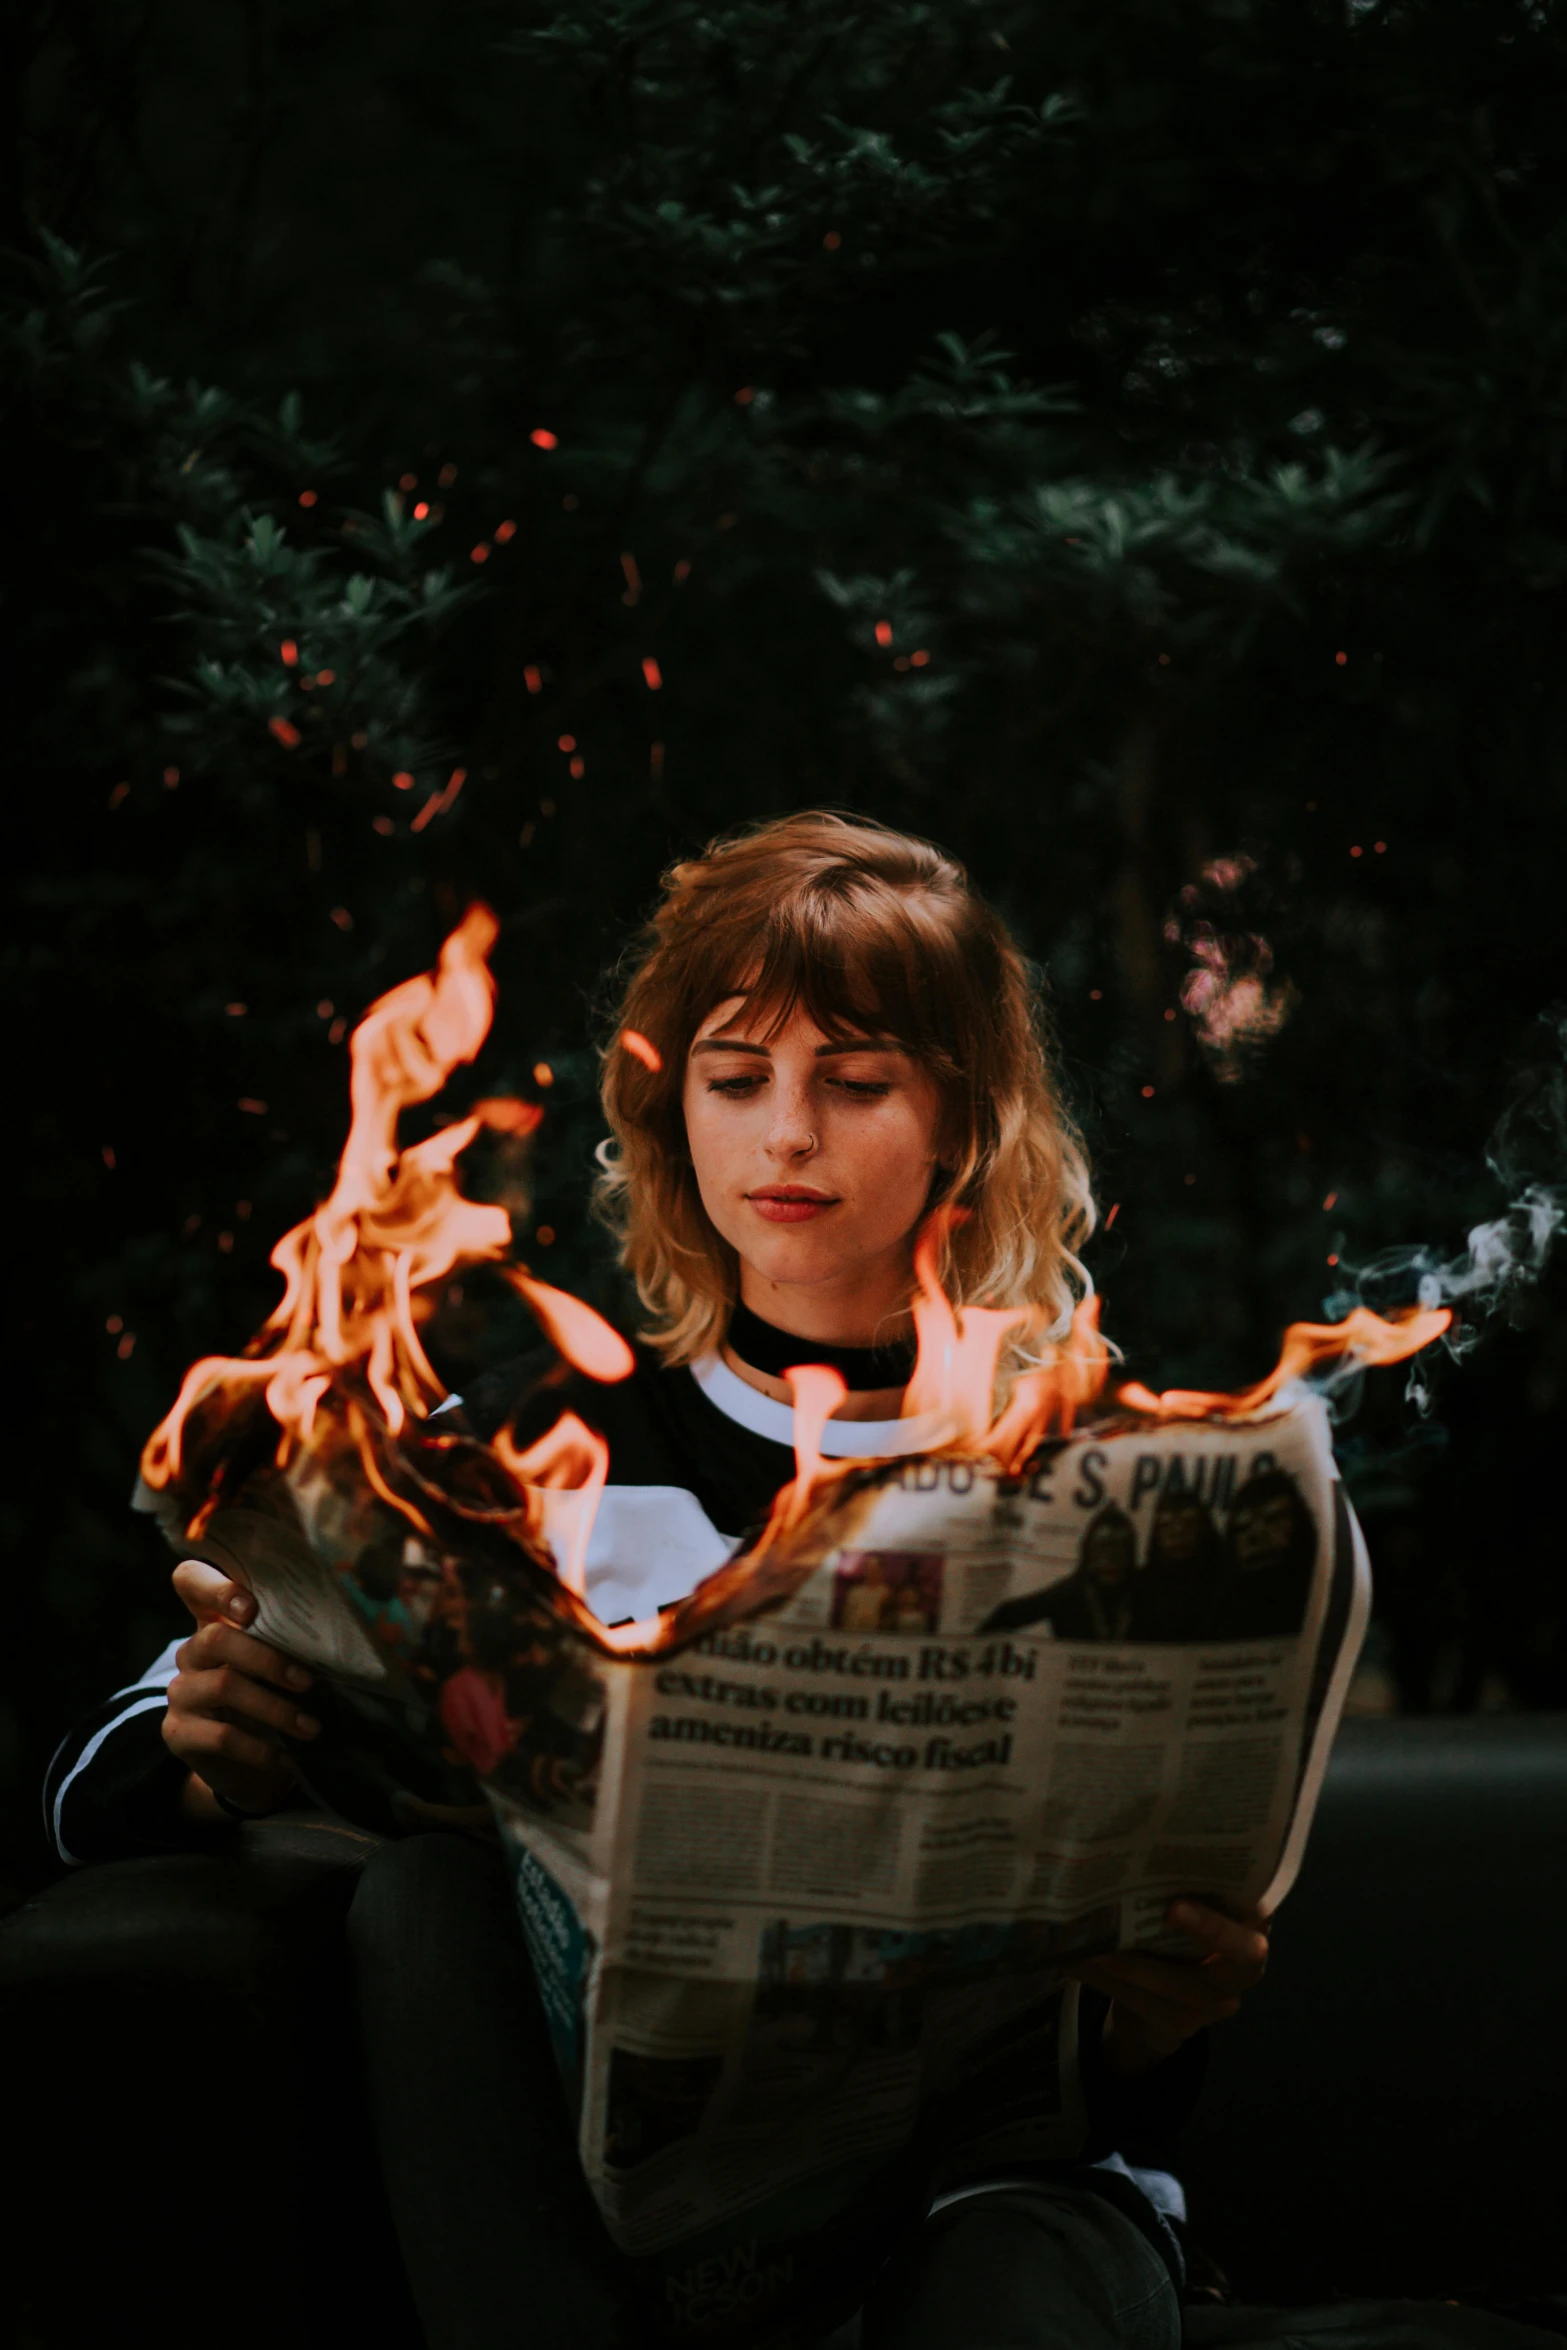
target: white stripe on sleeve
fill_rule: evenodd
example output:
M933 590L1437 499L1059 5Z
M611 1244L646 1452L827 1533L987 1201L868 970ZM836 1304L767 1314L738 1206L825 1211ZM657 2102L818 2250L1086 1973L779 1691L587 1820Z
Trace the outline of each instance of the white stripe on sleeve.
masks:
M62 1859L72 1865L81 1865L81 1857L71 1852L64 1842L61 1827L61 1816L64 1799L75 1780L90 1764L108 1737L134 1716L167 1706L166 1685L128 1706L98 1730L88 1742L56 1793L52 1818L53 1839Z

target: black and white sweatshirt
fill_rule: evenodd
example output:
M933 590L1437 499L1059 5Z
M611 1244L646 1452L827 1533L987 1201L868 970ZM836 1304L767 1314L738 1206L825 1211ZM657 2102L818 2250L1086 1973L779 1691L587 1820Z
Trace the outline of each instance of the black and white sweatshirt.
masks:
M639 1346L633 1375L616 1385L598 1385L574 1372L547 1349L477 1380L456 1408L482 1437L507 1423L525 1446L570 1408L605 1437L611 1459L586 1559L587 1600L604 1623L645 1618L689 1593L763 1523L775 1493L794 1472L792 1409L750 1387L715 1354L676 1371ZM162 1744L161 1728L178 1642L172 1642L138 1678L71 1730L50 1764L44 1797L48 1828L62 1859L72 1862L188 1847L209 1835L183 1818L178 1803L186 1772ZM1179 2186L1168 2170L1176 2134L1194 2102L1206 2055L1200 2039L1134 2084L1116 2083L1098 2062L1097 2035L1105 2005L1085 1992L1083 2067L1092 2125L1086 2157L1131 2182L1126 2165L1136 2166L1137 2189L1167 2216L1184 2217ZM827 1423L820 1444L826 1455L890 1457L920 1448L924 1433L911 1421Z

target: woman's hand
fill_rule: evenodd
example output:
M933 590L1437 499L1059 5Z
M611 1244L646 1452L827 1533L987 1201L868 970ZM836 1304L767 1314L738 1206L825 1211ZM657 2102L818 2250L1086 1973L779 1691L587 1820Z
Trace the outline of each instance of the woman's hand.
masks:
M1108 1996L1111 2002L1102 2043L1108 2068L1121 2078L1133 2078L1165 2060L1197 2032L1238 2012L1242 1995L1261 1981L1268 1958L1268 1923L1255 1907L1235 1919L1194 1899L1172 1902L1166 1922L1202 1947L1201 1957L1175 1958L1128 1951L1067 1966L1065 1973Z
M281 1734L305 1740L317 1734L319 1722L298 1709L295 1694L310 1687L309 1671L241 1628L256 1617L256 1601L248 1591L202 1561L183 1560L173 1573L174 1589L198 1622L197 1632L176 1651L177 1674L169 1687L163 1734L167 1747L192 1772L184 1805L191 1817L208 1820L222 1816L212 1797L217 1794L244 1811L262 1813L275 1808L287 1795L296 1778L294 1763L278 1743Z

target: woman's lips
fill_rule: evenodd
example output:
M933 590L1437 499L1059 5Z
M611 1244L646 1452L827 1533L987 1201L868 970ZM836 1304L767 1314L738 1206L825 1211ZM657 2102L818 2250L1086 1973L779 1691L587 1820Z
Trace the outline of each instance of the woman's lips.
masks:
M765 1220L778 1224L797 1224L814 1219L838 1203L836 1197L788 1187L753 1192L747 1195L749 1202Z

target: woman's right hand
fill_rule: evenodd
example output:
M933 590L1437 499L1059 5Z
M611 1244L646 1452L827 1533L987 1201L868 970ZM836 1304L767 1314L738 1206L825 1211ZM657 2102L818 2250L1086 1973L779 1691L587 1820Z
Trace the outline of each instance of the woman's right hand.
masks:
M198 1629L179 1649L162 1732L168 1749L192 1772L187 1807L196 1817L218 1817L211 1795L219 1795L243 1811L261 1814L282 1803L296 1780L295 1764L278 1742L281 1735L307 1740L318 1734L319 1722L299 1710L296 1695L311 1686L309 1671L242 1628L254 1620L257 1604L251 1593L202 1561L183 1560L173 1572L174 1589L197 1621Z

